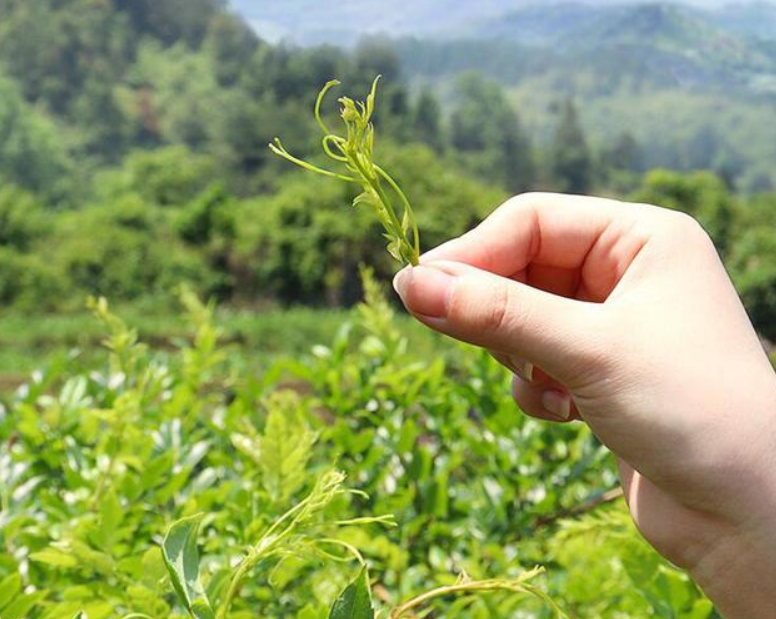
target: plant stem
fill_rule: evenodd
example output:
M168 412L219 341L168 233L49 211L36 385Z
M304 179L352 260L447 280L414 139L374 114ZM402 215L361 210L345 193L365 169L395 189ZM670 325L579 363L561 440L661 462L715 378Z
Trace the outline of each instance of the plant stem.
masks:
M565 510L539 518L536 523L536 527L545 527L554 524L558 521L581 516L593 511L604 505L618 501L625 496L622 487L617 487L602 494L572 509Z
M395 180L384 170L380 166L374 165L375 170L387 181L392 188L399 196L403 204L405 211L410 214L409 219L411 223L413 234L413 246L415 255L419 255L420 251L419 229L414 215L414 211L406 195ZM417 266L414 262L412 266Z
M310 495L278 519L272 525L261 537L257 543L252 547L251 551L239 566L231 579L225 598L217 613L218 619L225 619L232 604L239 592L243 582L250 571L263 559L272 556L276 551L281 542L291 534L297 527L299 523L299 514L310 502ZM275 531L292 516L296 516L288 526L279 534L273 538Z
M528 584L528 581L544 571L541 567L523 575L515 580L491 580L460 582L455 584L434 589L412 599L393 609L389 615L388 619L400 619L410 614L417 608L425 605L438 598L453 595L463 595L504 591L519 594L525 594L534 596L549 604L559 617L566 618L567 616L547 594Z
M395 213L390 199L383 188L380 182L379 176L373 172L370 174L361 163L356 155L350 153L348 157L367 183L373 189L384 206L394 227L394 231L397 237L401 237L409 244L404 233L402 225ZM417 254L419 252L413 248L413 254L411 262L412 266L417 266L419 262ZM380 169L376 165L372 164L373 170L379 173ZM382 172L384 177L389 177L386 173ZM399 191L400 196L404 194L399 189ZM398 189L398 185L394 188Z

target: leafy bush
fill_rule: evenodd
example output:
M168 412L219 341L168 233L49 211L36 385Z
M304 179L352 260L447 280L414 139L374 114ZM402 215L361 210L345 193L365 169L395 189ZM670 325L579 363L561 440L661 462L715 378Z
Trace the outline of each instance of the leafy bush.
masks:
M2 267L0 271L0 302L5 306L15 305L19 309L26 310L49 311L60 306L62 297L65 293L61 275L55 266L45 261L38 255L26 255L9 248L0 246L0 263Z
M13 186L0 187L0 246L11 247L23 252L29 250L35 241L49 231L45 219L45 213L40 203L33 194Z
M212 157L193 153L183 146L173 146L151 151L138 151L128 156L121 167L104 172L95 178L95 192L99 200L108 201L131 194L139 196L149 205L170 206L183 206L204 190L217 178L217 165Z
M771 340L776 340L776 237L771 226L762 226L747 230L734 246L730 260L731 273L752 320L762 335Z
M16 84L4 76L0 76L0 175L8 181L32 191L38 191L48 199L57 200L61 198L67 187L67 175L70 171L70 161L62 140L53 121L25 101ZM0 32L0 48L2 45L2 32Z
M739 206L724 183L722 179L710 172L698 172L687 174L665 170L654 170L645 176L642 187L631 197L636 200L689 213L702 224L723 254L727 252L731 242Z
M600 494L615 482L614 467L603 449L581 424L555 428L517 414L509 396L507 373L486 355L461 348L454 363L417 357L395 326L389 306L372 280L366 279L367 298L329 347L317 346L306 360L281 359L259 377L235 372L212 321L212 308L183 293L194 338L173 353L151 352L102 300L91 305L107 331L108 357L102 366L80 373L59 364L35 375L0 411L0 611L4 618L106 617L272 617L373 619L373 604L398 619L432 606L445 616L539 618L575 616L707 619L713 612L686 577L664 563L638 538L621 506L605 505L612 497ZM530 569L539 562L549 565L549 577Z
M226 193L222 185L213 185L188 205L178 218L176 227L179 235L187 242L194 245L206 245L214 243L226 244L234 238L236 233L236 226L234 208L234 199Z

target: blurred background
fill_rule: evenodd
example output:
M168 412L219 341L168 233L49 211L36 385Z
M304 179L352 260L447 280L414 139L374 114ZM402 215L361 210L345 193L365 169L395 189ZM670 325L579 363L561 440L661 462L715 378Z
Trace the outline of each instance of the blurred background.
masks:
M358 265L369 264L386 280L394 270L370 213L351 208L351 188L298 171L272 156L266 145L279 134L292 152L315 159L321 148L311 109L320 87L331 78L343 80L343 92L362 99L376 74L384 75L377 111L378 157L406 189L419 214L425 249L467 230L511 194L532 189L590 193L651 202L693 213L712 235L765 341L776 337L776 7L770 3L480 0L355 1L289 0L0 0L0 350L0 389L13 386L44 357L76 347L87 348L99 331L84 308L89 294L105 295L151 340L165 345L179 332L174 289L183 282L220 303L219 320L228 336L263 354L294 353L335 331L346 308L361 298ZM333 97L326 113L337 112Z

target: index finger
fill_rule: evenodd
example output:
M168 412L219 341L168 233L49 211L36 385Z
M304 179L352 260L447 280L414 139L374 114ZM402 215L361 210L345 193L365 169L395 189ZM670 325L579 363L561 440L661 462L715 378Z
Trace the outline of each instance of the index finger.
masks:
M506 277L522 271L532 264L567 269L581 268L596 249L605 250L616 249L627 254L629 248L620 243L623 233L634 228L633 221L637 207L608 199L545 193L530 193L513 198L500 207L475 229L421 256L421 263L442 260L461 262Z

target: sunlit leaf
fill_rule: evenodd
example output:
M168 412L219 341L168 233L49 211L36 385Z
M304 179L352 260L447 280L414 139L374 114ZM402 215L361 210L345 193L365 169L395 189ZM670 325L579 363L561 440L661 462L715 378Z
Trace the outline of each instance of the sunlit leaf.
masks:
M371 594L367 571L364 567L357 577L342 593L335 601L331 608L329 619L374 619L374 610L372 605Z
M13 574L0 581L0 614L4 608L22 591L22 580L20 574Z
M180 599L185 605L190 614L198 619L214 619L215 616L200 581L199 568L199 553L197 547L197 537L203 514L193 516L181 519L171 525L166 534L162 544L163 557L172 583Z

